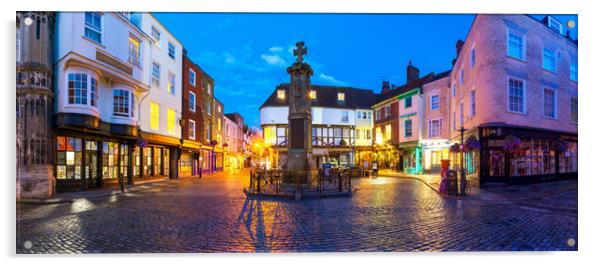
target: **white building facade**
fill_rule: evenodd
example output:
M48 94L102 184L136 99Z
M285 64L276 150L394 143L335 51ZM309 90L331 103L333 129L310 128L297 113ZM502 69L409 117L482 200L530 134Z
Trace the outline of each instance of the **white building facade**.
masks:
M330 163L337 166L347 166L355 165L357 160L356 149L363 147L369 150L372 144L372 112L369 107L373 97L373 91L353 88L312 85L309 96L312 100L312 152L316 161L316 165L320 166L325 163ZM264 132L264 144L269 147L269 153L267 165L274 168L280 167L286 159L288 135L288 84L283 84L278 87L260 108L260 122Z
M58 12L56 18L54 51L55 56L54 83L57 134L56 143L56 174L58 191L67 191L89 189L116 184L120 182L131 183L141 178L173 176L170 171L180 135L180 128L177 122L177 115L181 107L181 78L175 77L173 99L168 98L152 85L153 63L158 61L176 75L181 75L181 46L176 40L176 56L171 61L159 56L151 34L144 31L144 21L153 20L150 14L135 14L124 12ZM159 130L153 131L150 126L150 103L153 98L165 109L159 109ZM173 119L168 119L167 108L171 108L175 114ZM173 120L176 125L169 127L166 123ZM135 19L136 15L142 19L138 23ZM166 39L174 38L166 33Z

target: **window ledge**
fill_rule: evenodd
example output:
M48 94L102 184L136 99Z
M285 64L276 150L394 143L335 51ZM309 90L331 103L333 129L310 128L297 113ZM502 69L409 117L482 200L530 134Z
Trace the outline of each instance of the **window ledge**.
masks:
M558 118L556 117L550 117L543 115L542 114L542 118L549 120L558 120Z
M506 57L514 60L518 62L527 63L527 60L526 59L522 59L518 58L508 55Z
M105 47L103 44L96 41L87 37L84 35L82 35L82 37L83 39L88 41L94 44L94 45L99 47L103 49L106 49L106 45Z
M525 115L525 116L529 114L526 112L519 112L507 110L508 113L520 115Z

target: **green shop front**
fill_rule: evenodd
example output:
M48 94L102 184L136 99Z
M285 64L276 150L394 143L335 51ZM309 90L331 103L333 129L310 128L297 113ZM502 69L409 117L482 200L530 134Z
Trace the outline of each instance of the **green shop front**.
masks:
M406 142L399 144L401 167L402 173L413 174L423 174L423 167L422 158L423 148L418 141L412 141L410 142Z

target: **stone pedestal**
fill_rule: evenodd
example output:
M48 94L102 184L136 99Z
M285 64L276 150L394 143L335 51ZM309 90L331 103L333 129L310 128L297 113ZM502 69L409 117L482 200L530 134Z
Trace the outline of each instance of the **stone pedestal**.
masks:
M283 181L292 183L297 181L296 176L300 176L300 184L311 184L317 175L317 168L312 157L312 152L311 135L312 129L311 106L311 101L309 94L311 88L310 83L310 76L313 75L313 69L307 63L303 62L303 57L307 52L303 42L297 42L297 47L294 51L294 55L298 57L296 62L286 70L290 76L290 83L288 91L289 110L289 114L288 118L289 122L288 151L287 160L283 168L285 177Z
M54 178L52 165L31 165L27 166L21 166L17 169L18 173L16 192L17 199L44 199L51 198L54 194L55 181Z

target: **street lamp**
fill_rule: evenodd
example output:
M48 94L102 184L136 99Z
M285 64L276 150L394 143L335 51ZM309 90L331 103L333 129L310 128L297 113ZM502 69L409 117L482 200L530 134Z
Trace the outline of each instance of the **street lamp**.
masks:
M461 182L460 187L460 194L461 196L465 196L466 181L466 175L464 169L464 142L464 133L466 130L463 125L462 125L460 129L461 137L460 150L461 156L460 175Z

